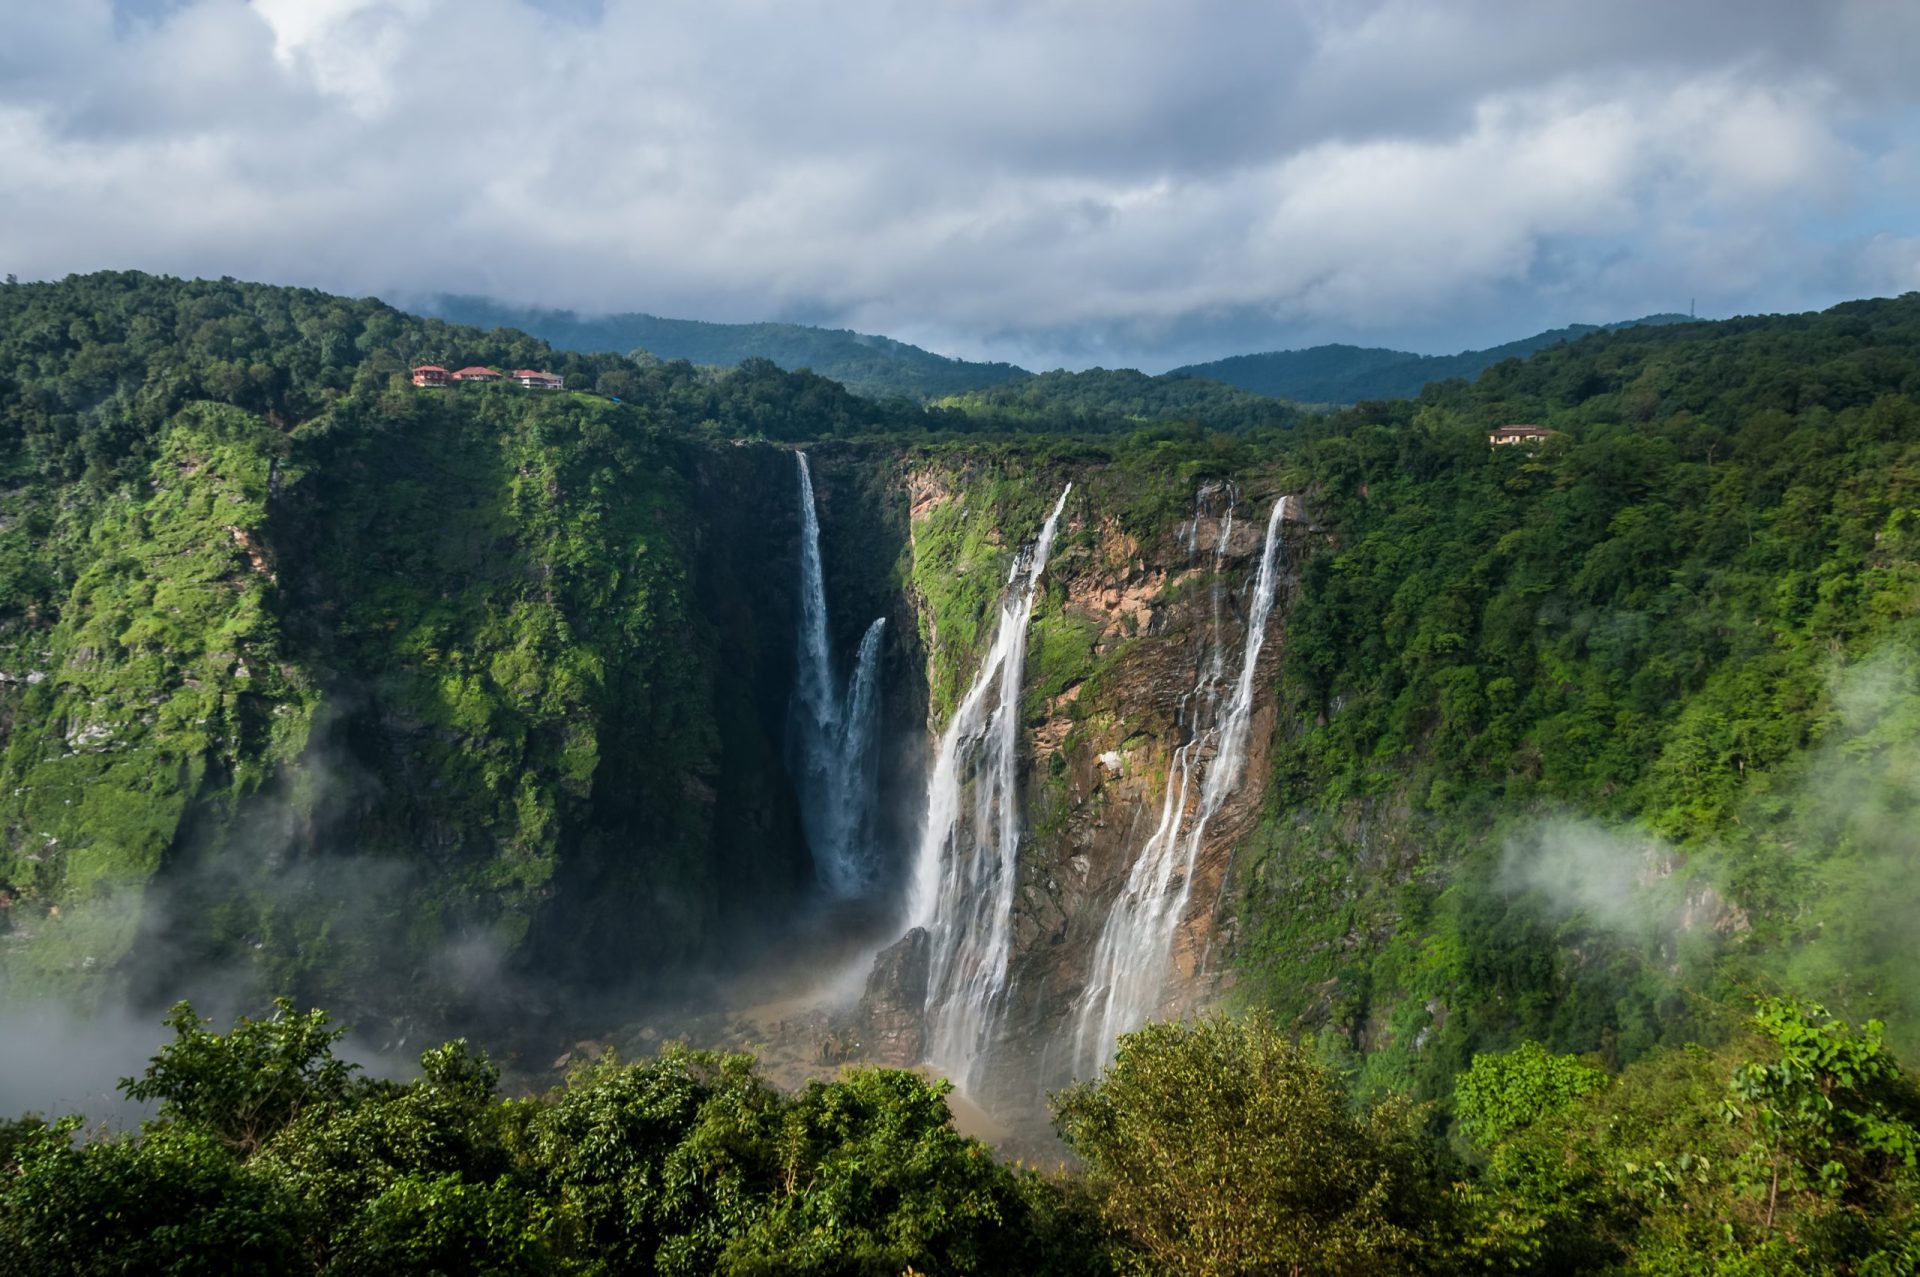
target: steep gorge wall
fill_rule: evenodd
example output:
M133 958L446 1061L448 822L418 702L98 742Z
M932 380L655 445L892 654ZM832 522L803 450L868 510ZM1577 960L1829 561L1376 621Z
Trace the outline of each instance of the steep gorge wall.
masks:
M901 477L912 512L909 587L927 649L936 726L967 680L1011 561L1041 506L1070 476L1075 484L1047 573L1047 595L1032 624L1023 713L1023 811L1013 924L1013 953L1002 1042L989 1061L987 1091L1014 1103L1029 1103L1070 1075L1072 1027L1100 931L1131 866L1159 819L1175 751L1194 730L1184 706L1216 634L1233 669L1245 638L1247 596L1267 514L1285 478L1272 472L1235 475L1239 503L1215 570L1211 552L1223 529L1218 505L1195 518L1195 492L1225 477L1199 470L1161 475L1146 502L1133 474L1096 466L1024 466L952 456L907 466ZM1256 696L1242 781L1207 830L1176 940L1162 1014L1182 1014L1216 997L1233 945L1229 878L1236 848L1257 825L1267 793L1268 746L1276 727L1273 687L1285 650L1285 606L1292 587L1284 583L1256 676ZM1307 552L1314 535L1300 522L1283 529L1283 561ZM896 953L884 965L891 979L913 973ZM910 1052L895 1025L883 1050Z
M779 754L792 662L794 498L787 450L703 445L621 428L619 419L573 403L540 409L482 391L457 404L412 395L385 421L333 421L289 435L233 408L192 407L171 424L145 483L84 506L74 490L6 493L10 520L39 524L45 555L73 567L57 613L9 629L0 700L6 786L0 790L0 976L16 991L106 996L129 983L150 997L198 987L206 975L310 999L367 1020L522 1014L547 1000L540 987L662 989L676 972L739 954L738 938L793 910L811 876Z

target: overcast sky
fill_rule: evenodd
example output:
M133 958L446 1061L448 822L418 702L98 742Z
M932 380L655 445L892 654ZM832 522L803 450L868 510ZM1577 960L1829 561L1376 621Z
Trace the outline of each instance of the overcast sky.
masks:
M34 279L116 266L307 284L402 302L442 290L545 305L723 320L785 318L883 332L951 353L1027 364L1164 366L1224 354L1341 339L1442 353L1563 324L1698 307L1702 316L1799 309L1920 286L1920 4L1912 0L1178 0L839 0L0 0L0 269Z

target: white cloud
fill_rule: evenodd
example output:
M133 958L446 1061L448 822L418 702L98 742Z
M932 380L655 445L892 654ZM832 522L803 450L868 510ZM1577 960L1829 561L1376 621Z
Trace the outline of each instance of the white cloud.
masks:
M1653 5L1333 3L1156 5L1072 0L916 5L880 0L823 10L754 0L607 0L601 13L554 13L512 0L189 0L140 18L81 0L39 7L0 62L0 265L28 276L118 266L287 280L362 292L492 291L517 300L725 319L795 314L918 337L971 352L1094 349L1152 362L1147 344L1200 324L1217 344L1265 330L1467 345L1466 336L1677 307L1687 294L1724 309L1779 309L1909 277L1898 246L1913 237L1908 158L1862 137L1896 137L1915 97L1884 48L1914 24L1879 3ZM1804 229L1811 221L1864 227L1836 244Z
M381 116L392 101L410 55L419 56L435 37L425 23L433 9L432 0L253 0L253 9L272 31L274 57L282 68L343 101L352 114L370 120Z

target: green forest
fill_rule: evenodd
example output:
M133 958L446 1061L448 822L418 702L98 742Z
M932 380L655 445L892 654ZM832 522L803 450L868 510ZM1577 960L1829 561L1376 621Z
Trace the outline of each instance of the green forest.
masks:
M176 1035L122 1091L157 1108L137 1135L84 1130L80 1118L0 1120L0 1272L633 1273L1191 1273L1908 1273L1920 1259L1915 1199L1920 1098L1873 1022L1855 1029L1812 1005L1769 1000L1721 1046L1664 1049L1619 1072L1533 1045L1478 1057L1458 1081L1450 1113L1395 1097L1361 1103L1326 1062L1258 1016L1153 1026L1128 1036L1104 1076L1055 1097L1055 1126L1075 1162L1049 1172L1005 1161L950 1126L945 1085L902 1070L855 1069L792 1093L769 1087L748 1057L670 1047L651 1060L584 1062L545 1095L502 1099L496 1069L459 1040L423 1052L414 1081L368 1079L332 1052L339 1029L283 1000L272 1014L216 1034L182 1003L168 1020Z
M1595 331L1400 398L1314 413L1192 377L1059 373L919 404L750 358L731 370L576 351L299 289L114 273L0 287L0 992L99 1005L131 989L156 1023L173 975L195 963L247 962L283 1001L225 1025L175 1006L171 1042L121 1089L149 1115L136 1132L46 1113L0 1123L0 1272L924 1272L1899 1274L1920 1270L1920 978L1913 939L1920 903L1920 294L1795 315ZM917 678L937 717L955 698L1014 549L1068 479L1097 516L1142 546L1171 534L1205 480L1298 495L1305 511L1286 587L1263 804L1228 884L1231 978L1220 1015L1129 1034L1105 1074L1053 1094L1048 1150L1023 1162L953 1130L941 1080L873 1067L783 1091L745 1055L680 1047L577 1064L558 1086L510 1075L465 1041L431 1048L404 1081L355 1071L330 1017L485 1043L505 985L540 975L560 997L604 991L611 971L669 990L806 894L805 853L777 755L796 601L764 568L790 553L793 443L843 494L822 507L842 625L884 614L905 593L929 620ZM1100 678L1107 653L1043 608L1029 678L1040 699ZM419 362L549 368L567 391L411 387L406 369ZM949 509L910 523L902 484L929 475L966 477L991 523ZM481 989L431 958L477 934L505 973ZM1489 431L1520 422L1552 434L1493 447Z
M1241 433L1258 427L1292 425L1302 415L1294 405L1208 380L1176 374L1150 377L1136 371L1096 369L1078 373L1050 372L984 389L936 399L933 408L956 410L977 419L1015 424L1026 430L1051 434L1105 433L1116 429L1168 422L1203 424L1208 431Z
M1476 1049L1525 1036L1627 1060L1656 1042L1705 1032L1719 1002L1746 990L1799 993L1892 1021L1901 1050L1915 1050L1910 824L1920 649L1920 544L1912 537L1920 491L1920 402L1914 398L1915 298L1789 319L1601 334L1406 404L1353 410L1302 449L1338 547L1304 565L1285 681L1297 723L1277 757L1278 817L1243 901L1254 930L1245 953L1271 1006L1299 1014L1308 988L1368 1052L1368 1076L1438 1095ZM1485 430L1504 421L1542 421L1562 433L1531 450L1486 447ZM1630 893L1608 887L1609 864L1638 879Z

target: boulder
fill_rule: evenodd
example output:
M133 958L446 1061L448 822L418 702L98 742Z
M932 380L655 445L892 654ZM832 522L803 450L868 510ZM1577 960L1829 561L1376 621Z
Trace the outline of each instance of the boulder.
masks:
M909 1067L923 1060L925 1044L924 1014L930 966L930 936L924 928L916 927L876 957L860 1006L868 1057L877 1063L895 1067Z

